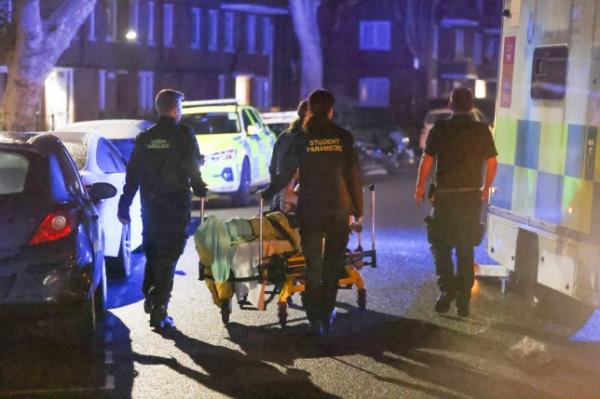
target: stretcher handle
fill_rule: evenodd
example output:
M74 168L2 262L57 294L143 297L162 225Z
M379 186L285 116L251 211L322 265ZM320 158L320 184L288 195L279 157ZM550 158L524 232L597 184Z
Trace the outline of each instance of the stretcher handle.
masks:
M264 203L264 199L260 198L259 203L259 258L258 256L259 261L259 265L262 264L263 256L263 219Z
M369 188L371 200L370 202L371 220L371 248L374 252L375 250L376 244L375 227L376 223L375 206L376 202L375 185L370 185Z
M204 221L205 211L205 197L201 197L200 200L200 223L201 225Z

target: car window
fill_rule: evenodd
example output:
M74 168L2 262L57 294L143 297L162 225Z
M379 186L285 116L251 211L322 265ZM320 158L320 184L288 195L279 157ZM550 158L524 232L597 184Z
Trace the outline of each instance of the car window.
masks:
M83 170L87 162L88 152L87 143L80 141L69 141L63 140L63 143L75 163L78 170Z
M113 152L114 147L110 146L108 141L103 138L99 138L96 150L96 162L98 166L103 172L108 174L113 173L120 173L124 172L124 167L120 165Z
M253 119L258 126L262 129L264 128L264 123L263 125L262 119L258 113L254 110L253 109L249 109L249 111L253 117Z
M111 139L110 141L117 149L122 156L126 163L131 157L135 144L135 139Z
M205 134L216 134L239 133L241 132L239 120L236 112L211 112L207 113L203 113L186 115L182 116L182 122L192 128L196 134L202 135Z
M248 110L244 109L242 113L243 122L246 129L247 131L249 126L254 125L254 121L253 121L251 116Z
M126 171L126 162L123 157L119 151L111 142L107 140L105 142L109 150L109 153L113 160L117 168L117 172L120 173L125 173Z
M0 153L0 195L16 194L21 193L25 190L25 185L29 168L29 160L23 155L15 152L2 150Z
M69 154L66 149L62 149L64 150L59 158L59 162L61 170L62 170L65 182L65 185L71 192L83 195L87 195L77 169L77 167L72 158Z

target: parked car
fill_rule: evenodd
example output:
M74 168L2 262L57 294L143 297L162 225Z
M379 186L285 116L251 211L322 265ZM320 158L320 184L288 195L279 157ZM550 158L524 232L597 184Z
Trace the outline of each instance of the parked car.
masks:
M44 315L55 312L76 321L79 333L94 333L97 313L103 311L106 301L106 283L104 261L104 242L96 204L115 196L117 189L106 182L95 183L86 191L74 162L58 138L49 134L35 135L27 140L15 139L14 134L9 138L0 138L0 241L0 308L1 312L25 308L27 317L37 313L33 311L41 309Z
M426 116L425 116L419 140L419 147L422 151L424 149L429 132L434 125L438 120L445 119L449 118L452 114L452 111L448 108L439 108L437 109L433 109L427 112ZM489 123L488 119L479 108L474 108L471 112L471 114L475 120L480 122Z
M119 150L126 162L129 161L134 145L136 136L142 131L153 125L152 122L145 120L116 119L114 120L95 120L72 123L60 129L62 131L72 131L81 132L98 133L107 139Z
M279 136L283 131L289 127L292 122L298 118L298 113L294 110L295 111L272 112L262 113L262 117L264 122L275 135Z
M249 204L252 190L268 184L270 178L268 169L275 140L275 136L264 123L258 111L251 106L241 105L235 100L210 100L206 101L188 101L183 103L183 115L182 122L194 128L201 152L204 156L204 163L201 169L202 175L211 193L231 196L233 204L241 206Z
M98 182L104 182L109 183L117 188L117 196L107 200L100 204L98 209L105 236L105 255L107 265L110 271L126 277L131 274L131 251L142 245L142 228L140 196L139 191L135 196L130 209L131 221L129 225L122 225L117 217L118 203L125 182L126 164L119 151L108 139L97 133L73 132L60 132L52 133L62 140L75 162L83 180L85 186L89 187Z

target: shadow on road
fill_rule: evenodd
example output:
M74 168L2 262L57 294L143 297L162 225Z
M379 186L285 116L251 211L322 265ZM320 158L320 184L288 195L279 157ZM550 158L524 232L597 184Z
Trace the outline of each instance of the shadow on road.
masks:
M187 336L179 331L163 335L167 339L173 340L177 348L187 355L199 366L205 371L204 373L182 365L176 359L147 355L134 354L133 359L140 364L149 365L164 365L210 389L233 398L283 397L288 398L336 398L317 387L310 380L310 374L303 370L287 367L282 371L258 358L254 358L232 349L207 343Z
M95 342L73 339L73 335L67 334L58 322L41 327L36 323L20 323L13 328L5 328L0 331L0 397L55 398L95 398L130 397L133 381L133 364L131 360L131 347L128 328L112 314L107 314L98 329ZM110 340L106 339L107 331L110 331Z

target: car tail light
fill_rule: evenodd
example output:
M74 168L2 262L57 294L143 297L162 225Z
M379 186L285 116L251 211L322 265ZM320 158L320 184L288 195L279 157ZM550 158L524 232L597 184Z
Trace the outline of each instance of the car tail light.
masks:
M55 241L70 235L73 229L75 218L71 209L62 209L49 213L44 219L29 242L29 245L35 245Z

